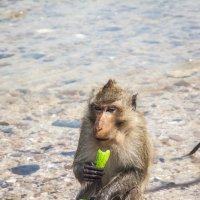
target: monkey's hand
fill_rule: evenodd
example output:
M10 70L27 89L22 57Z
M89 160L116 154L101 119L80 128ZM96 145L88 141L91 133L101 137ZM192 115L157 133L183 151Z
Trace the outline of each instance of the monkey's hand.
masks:
M97 180L100 180L104 174L104 170L102 169L97 168L94 164L93 162L87 162L84 164L83 171L83 179L84 181L93 182Z

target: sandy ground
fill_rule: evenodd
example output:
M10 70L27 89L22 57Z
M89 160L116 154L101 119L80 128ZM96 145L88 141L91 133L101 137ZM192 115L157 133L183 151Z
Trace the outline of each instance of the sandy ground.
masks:
M73 90L62 87L45 91L34 92L28 89L6 90L1 90L0 129L0 137L1 141L0 152L1 163L0 174L0 184L1 188L0 195L0 199L74 199L79 187L78 183L75 179L71 167L74 153L76 149L79 134L80 120L85 107L90 89L79 87ZM173 72L160 77L163 81L159 86L155 87L148 84L152 82L151 76L140 84L138 83L143 90L139 94L139 110L144 111L148 124L149 133L151 134L154 141L156 154L152 171L149 187L146 195L147 199L156 199L160 200L165 199L195 200L199 199L200 193L200 152L197 152L192 158L176 159L186 154L200 141L199 122L200 113L199 106L200 93L198 71L199 67L195 65L191 70L187 69ZM92 88L91 84L88 88Z

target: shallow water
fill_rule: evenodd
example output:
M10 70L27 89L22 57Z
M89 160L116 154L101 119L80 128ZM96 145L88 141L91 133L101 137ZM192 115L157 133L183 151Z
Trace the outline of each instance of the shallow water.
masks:
M22 1L1 0L0 5L0 27L1 31L0 38L0 82L1 88L24 88L28 87L34 90L49 87L55 84L63 85L68 84L79 87L83 84L97 82L112 77L116 77L121 80L125 80L127 75L145 71L151 73L153 69L155 74L159 70L161 73L179 64L196 61L200 58L200 0L185 0L181 1L177 0L170 1L164 0L143 0L138 1L124 0L126 1L113 0L81 1L83 0L70 1L64 0L56 1L38 0Z

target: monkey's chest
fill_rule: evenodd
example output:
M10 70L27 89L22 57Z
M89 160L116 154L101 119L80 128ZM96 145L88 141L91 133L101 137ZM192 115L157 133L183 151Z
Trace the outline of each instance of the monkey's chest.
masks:
M105 173L102 179L102 184L103 186L107 184L108 184L113 177L116 176L117 173L118 163L117 161L112 159L112 157L111 157L106 166L104 170L104 174Z

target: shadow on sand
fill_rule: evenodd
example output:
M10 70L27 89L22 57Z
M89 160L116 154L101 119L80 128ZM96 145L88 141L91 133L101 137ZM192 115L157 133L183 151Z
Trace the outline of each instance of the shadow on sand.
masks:
M200 183L200 178L199 178L197 179L196 179L192 181L182 183L178 184L171 182L157 187L147 190L146 193L156 192L162 190L166 190L174 188L180 188L178 187L183 188L188 187L194 185L198 183Z

